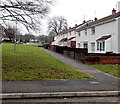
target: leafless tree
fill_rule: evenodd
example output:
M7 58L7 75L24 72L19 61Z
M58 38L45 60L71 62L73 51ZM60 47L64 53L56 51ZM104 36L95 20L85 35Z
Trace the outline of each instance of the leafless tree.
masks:
M25 34L24 37L24 42L27 43L25 42L30 42L30 40L35 40L35 36L31 34Z
M54 37L56 34L53 29L49 32L49 33L47 37L47 43L51 44L54 40Z
M47 36L45 35L38 35L40 36L36 37L38 41L38 42L43 43L41 44L47 43Z
M32 29L37 29L41 27L39 27L40 25L40 19L44 17L47 13L49 13L51 2L50 0L0 0L0 20L4 23L6 23L6 21L18 21L18 23L20 23L24 25L27 29L27 30Z
M58 17L54 17L49 20L48 25L49 25L48 28L50 32L51 30L55 32L56 36L57 35L67 27L67 21L64 17L60 16L56 16Z

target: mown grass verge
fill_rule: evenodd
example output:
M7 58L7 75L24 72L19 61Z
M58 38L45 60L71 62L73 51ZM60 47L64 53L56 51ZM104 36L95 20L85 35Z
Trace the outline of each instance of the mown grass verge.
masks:
M3 44L2 47L2 79L5 80L51 80L68 79L92 79L91 77L68 65L57 59L44 51L36 46L26 45L17 45L17 49L15 53L14 54L13 48L13 44Z
M91 66L98 69L103 72L110 74L119 78L120 78L120 65L100 65L96 64L98 65L89 65Z

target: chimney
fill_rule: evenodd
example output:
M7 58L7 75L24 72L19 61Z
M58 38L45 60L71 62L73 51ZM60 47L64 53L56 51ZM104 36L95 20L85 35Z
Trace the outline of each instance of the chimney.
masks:
M115 14L116 12L116 11L113 7L112 14Z
M75 24L75 27L77 27L77 24Z
M96 16L94 19L94 21L98 20Z
M83 23L87 22L85 21L84 19Z

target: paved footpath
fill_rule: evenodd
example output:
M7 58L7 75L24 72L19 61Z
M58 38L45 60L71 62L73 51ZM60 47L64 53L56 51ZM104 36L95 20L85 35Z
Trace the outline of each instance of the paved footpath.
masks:
M55 52L49 50L43 49L44 50L49 53L53 56L64 62L85 73L89 75L94 77L97 80L58 80L34 81L3 81L2 84L2 92L5 93L37 93L60 92L69 92L92 91L118 91L119 82L117 78L112 76L99 71L100 70L98 70L87 65L81 63L77 61L64 56Z

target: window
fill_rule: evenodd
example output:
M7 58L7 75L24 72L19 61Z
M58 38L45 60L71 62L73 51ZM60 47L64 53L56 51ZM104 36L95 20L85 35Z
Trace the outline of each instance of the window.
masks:
M88 48L88 43L86 41L84 44L83 42L83 47L86 48Z
M71 36L71 31L69 33Z
M74 34L76 34L76 31L74 31Z
M99 42L97 42L97 50L99 50L99 46L100 48L99 43Z
M91 42L91 49L93 53L95 50L95 42Z
M87 29L85 29L85 35L87 35Z
M95 34L95 27L92 27L92 29L91 27L92 35Z
M100 51L105 51L105 41L99 41L101 42L97 42L97 50Z
M77 34L80 36L81 35L81 31Z
M80 48L80 43L78 43L78 48Z
M67 44L68 42L68 46L69 48L71 43L69 39L68 41Z

